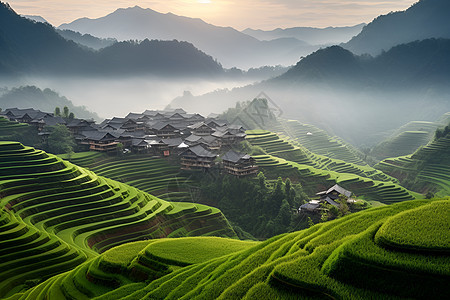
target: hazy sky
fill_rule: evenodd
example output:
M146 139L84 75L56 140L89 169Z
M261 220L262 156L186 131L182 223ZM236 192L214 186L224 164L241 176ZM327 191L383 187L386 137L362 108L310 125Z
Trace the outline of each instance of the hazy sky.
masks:
M250 27L256 29L269 29L302 26L320 27L353 25L364 22L368 23L377 16L392 11L404 10L418 0L352 0L215 0L139 0L133 1L113 0L13 0L8 2L17 13L31 15L40 15L55 26L72 21L80 17L98 18L110 13L119 8L124 8L137 5L164 13L171 12L178 15L201 18L209 23L220 26L230 26L240 30Z

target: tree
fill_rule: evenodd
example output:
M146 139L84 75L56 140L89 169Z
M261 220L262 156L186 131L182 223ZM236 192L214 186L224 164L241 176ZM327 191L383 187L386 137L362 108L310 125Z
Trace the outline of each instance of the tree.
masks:
M259 184L261 188L261 189L265 190L266 188L266 178L263 172L260 171L257 176Z
M47 145L48 145L47 150L52 153L55 154L69 153L73 151L73 149L76 145L73 137L71 133L65 125L59 124L49 128L51 132L48 138Z
M69 108L66 106L64 106L63 111L63 118L68 119L69 117Z
M59 107L56 107L54 113L54 114L56 117L60 117L61 115L61 111Z
M75 116L73 112L70 112L69 115L68 120L71 121L75 118Z

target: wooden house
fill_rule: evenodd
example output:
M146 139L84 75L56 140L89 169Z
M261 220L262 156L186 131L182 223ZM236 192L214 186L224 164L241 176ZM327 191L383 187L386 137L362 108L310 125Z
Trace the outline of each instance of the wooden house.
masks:
M83 131L80 135L84 137L81 144L89 145L89 150L94 151L104 152L108 152L117 151L117 147L118 143L115 136L108 132L94 131Z
M171 124L166 122L158 122L152 125L151 124L150 131L151 133L156 135L161 138L172 138L179 137L180 135L180 130Z
M326 203L338 207L341 205L338 202L340 195L344 195L345 197L350 198L353 193L343 188L336 184L325 191L322 191L315 194L320 197L319 199L313 200L307 203L300 206L299 211L316 212L322 210L321 204Z
M256 175L258 171L258 167L256 166L255 161L250 155L246 154L239 153L232 150L230 150L222 156L222 161L223 167L226 173L236 176L240 177Z
M192 134L199 136L206 136L211 135L214 131L212 128L203 122L199 122L192 125L188 126L187 126L191 131Z
M181 160L181 170L206 170L211 168L214 164L214 160L216 159L216 155L207 150L201 145L195 145L197 146L190 147L185 150L180 154Z

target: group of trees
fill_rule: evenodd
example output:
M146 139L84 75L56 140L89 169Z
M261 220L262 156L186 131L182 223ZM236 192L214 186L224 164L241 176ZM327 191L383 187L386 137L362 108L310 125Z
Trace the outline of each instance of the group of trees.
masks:
M74 113L72 111L71 113L69 109L66 105L65 107L64 105L62 114L61 115L61 111L59 107L56 107L54 111L54 115L57 117L61 117L66 121L70 121L74 119L75 117Z
M293 184L288 177L284 182L280 177L274 182L269 182L261 171L256 178L240 179L233 176L229 176L219 177L209 176L206 180L202 180L201 188L203 196L210 200L221 209L238 233L243 232L247 232L259 239L263 239L294 230L297 209L301 204L305 203L308 199L300 184Z
M443 137L446 137L450 132L450 124L446 126L444 127L446 128L438 128L435 133L435 140L437 140Z
M63 124L59 124L54 126L50 126L48 129L50 132L46 143L43 143L42 148L47 151L54 154L58 154L71 153L76 145L75 141L71 133L67 127Z

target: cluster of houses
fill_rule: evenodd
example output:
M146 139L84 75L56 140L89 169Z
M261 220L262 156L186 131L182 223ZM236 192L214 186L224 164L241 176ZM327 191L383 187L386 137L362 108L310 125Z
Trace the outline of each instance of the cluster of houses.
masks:
M354 200L350 199L352 192L345 189L337 184L336 184L326 190L316 193L319 199L313 200L300 206L299 212L320 212L323 208L321 204L326 203L334 206L338 208L340 207L340 203L338 201L340 195L344 195L348 202L354 202Z
M115 117L96 124L94 120L76 119L67 119L34 109L25 109L12 108L2 111L0 115L12 121L27 123L36 127L44 143L50 134L46 127L63 124L70 130L78 146L78 151L94 151L107 152L128 151L135 153L145 153L158 156L169 156L176 155L181 157L181 168L185 170L208 169L216 165L217 153L225 153L222 157L222 166L225 171L236 176L244 176L256 174L257 170L254 160L250 156L232 151L225 152L246 138L245 129L239 125L230 125L218 119L216 115L211 114L206 118L199 114L190 114L182 109L147 110L142 113L130 113L123 118Z

